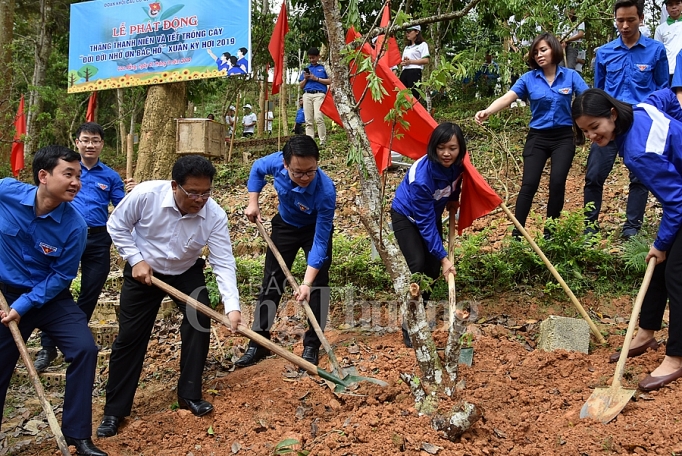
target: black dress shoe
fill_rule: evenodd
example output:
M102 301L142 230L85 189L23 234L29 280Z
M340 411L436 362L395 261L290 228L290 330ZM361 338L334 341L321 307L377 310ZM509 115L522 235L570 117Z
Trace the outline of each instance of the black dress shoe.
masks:
M206 401L202 400L191 400L178 397L178 404L181 409L187 409L191 411L195 416L200 417L205 415L211 412L213 408L212 404Z
M235 365L239 367L245 367L257 363L268 356L271 353L266 349L259 346L257 347L249 346L247 350L242 357L235 362Z
M101 422L97 429L97 437L110 437L116 435L122 418L115 416L107 415L103 415Z
M44 372L57 357L58 355L56 347L49 347L47 348L42 348L37 354L34 366L37 372L40 373Z
M305 346L302 354L302 358L307 361L317 366L319 359L319 348L314 347L310 346Z
M96 447L91 438L81 439L77 439L66 436L64 436L67 444L71 446L75 446L77 455L102 456L108 456L108 453L105 452Z
M407 330L404 328L402 328L402 333L404 345L408 348L412 348L413 346L409 335Z

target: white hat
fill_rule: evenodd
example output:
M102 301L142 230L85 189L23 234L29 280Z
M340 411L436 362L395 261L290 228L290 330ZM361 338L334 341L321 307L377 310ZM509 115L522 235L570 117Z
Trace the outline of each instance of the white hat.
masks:
M252 108L250 104L246 104L242 107L245 109L248 109L246 108L250 109Z
M231 105L229 108L229 110L234 110L232 111L236 110L235 106Z
M414 30L421 31L421 26L419 25L415 25L410 27L409 27L405 30Z

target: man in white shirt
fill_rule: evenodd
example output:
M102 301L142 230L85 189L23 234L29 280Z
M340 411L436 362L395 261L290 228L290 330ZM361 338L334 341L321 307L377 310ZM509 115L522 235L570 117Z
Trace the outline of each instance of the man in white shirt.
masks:
M203 246L209 246L208 260L216 276L218 288L233 331L241 321L235 262L232 252L226 213L211 197L212 183L216 170L208 160L195 154L178 158L173 168L171 181L149 181L139 184L123 199L112 213L107 224L108 231L117 250L126 263L120 299L119 333L113 345L110 360L104 415L97 431L99 438L116 435L121 420L130 414L148 343L161 302L167 293L151 285L152 275L205 304L210 304L204 276L205 259L201 258ZM210 335L210 319L182 302L175 300L183 316L180 331L182 339L179 377L177 391L179 407L189 409L196 417L212 412L213 406L202 399L202 374L209 349Z
M227 114L225 117L227 128L227 136L226 140L229 141L233 134L234 129L236 125L236 110L235 106L230 105Z
M664 3L667 16L665 20L657 27L654 35L654 39L661 42L665 47L669 65L669 82L672 83L672 79L676 66L676 58L678 54L682 49L682 0L665 0Z
M254 134L257 121L257 115L251 111L252 108L250 104L247 104L243 106L245 113L242 120L243 128L243 132L242 137L250 137Z

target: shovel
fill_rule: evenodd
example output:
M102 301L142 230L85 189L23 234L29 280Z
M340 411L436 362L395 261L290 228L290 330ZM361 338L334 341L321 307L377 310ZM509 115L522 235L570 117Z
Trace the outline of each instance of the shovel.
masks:
M307 301L303 299L302 303L308 319L326 352L333 370L339 375L344 374L335 356L331 347L313 313ZM290 284L297 294L300 289L295 279L289 270L284 260L260 221L256 219L255 223L261 235L267 243L269 248L276 258L282 270L285 274Z
M344 392L346 388L351 387L356 383L363 381L367 381L382 386L387 386L387 383L378 379L367 377L350 375L346 376L342 379L333 374L322 369L281 347L264 337L240 324L236 332L250 339L303 369L310 374L318 376L335 384L334 392L339 393ZM191 307L216 321L230 327L230 322L226 315L220 313L214 310L157 278L152 276L152 283L169 295L185 303Z
M656 263L656 258L650 258L645 276L635 301L633 308L624 342L615 371L612 383L609 388L596 388L581 409L580 418L590 418L600 421L605 424L615 418L631 399L636 390L622 388L621 382L630 345L645 294L650 282Z
M18 349L24 364L28 371L30 377L48 421L51 430L56 440L62 456L70 456L71 454L59 424L54 413L51 405L47 399L42 385L17 324L15 321L10 321L9 327ZM0 291L0 307L5 313L10 314L10 309L2 293Z

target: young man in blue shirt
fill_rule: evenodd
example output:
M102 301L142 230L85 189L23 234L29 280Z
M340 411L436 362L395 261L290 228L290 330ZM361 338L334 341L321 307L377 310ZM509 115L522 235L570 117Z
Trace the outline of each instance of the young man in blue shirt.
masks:
M638 29L644 18L642 3L636 0L618 0L614 6L615 22L621 36L599 48L595 61L594 87L602 89L615 98L626 103L637 104L653 92L660 89L668 87L668 63L665 47L659 42L643 36ZM593 142L589 153L585 178L584 197L585 206L592 202L595 206L586 213L586 222L596 224L585 228L587 233L595 233L598 229L596 225L601 207L604 184L613 166L618 150L616 145L612 142L602 148ZM627 219L622 229L622 236L628 238L638 233L642 225L648 194L646 187L638 180L634 174L630 173L630 185L626 213Z
M297 134L305 134L305 117L303 105L303 101L302 96L299 100L299 108L296 113L294 133Z
M320 142L320 146L324 147L326 144L326 128L324 116L320 109L325 97L327 91L327 87L331 81L323 64L318 63L320 58L320 53L319 49L312 47L308 51L309 66L304 69L299 78L299 83L300 87L303 91L303 104L305 117L306 135L315 138L314 122L317 126L317 131Z
M75 446L79 455L107 456L92 443L92 390L97 360L97 350L85 315L73 300L68 286L77 273L80 257L86 244L88 225L70 203L81 188L79 154L63 146L48 146L37 151L33 161L34 186L8 178L0 180L0 289L10 305L9 315L0 309L0 410L4 410L4 403L7 391L19 353L8 326L12 320L17 323L24 340L28 339L34 329L39 328L54 340L70 364L67 371L62 420L62 431L68 444Z
M94 311L100 294L110 271L110 250L112 241L106 229L110 203L115 206L124 198L126 189L131 189L135 182L130 178L124 182L118 174L99 160L104 144L103 140L104 134L102 127L98 123L89 122L81 125L76 132L76 146L80 154L81 181L82 187L74 199L72 204L88 224L86 248L81 257L81 287L77 303L89 321ZM57 356L56 344L44 333L41 338L42 349L37 354L35 367L38 372L44 372Z
M249 193L249 203L244 213L251 222L260 221L259 195L266 182L266 175L274 176L273 184L279 199L278 214L273 217L271 238L290 269L300 248L304 250L307 261L307 268L296 299L300 301L307 300L319 324L323 329L327 318L329 303L328 283L332 252L332 237L336 195L335 187L331 179L318 167L319 151L317 144L309 135L299 135L291 138L285 145L282 152L278 152L257 160L253 164L247 186ZM286 277L274 254L268 249L266 255L263 282L254 316L253 330L270 339L270 330L286 284ZM302 357L317 366L321 342L311 325L304 335ZM251 341L246 352L235 364L242 367L258 362L269 354L268 350ZM322 302L322 292L324 292L324 313Z

